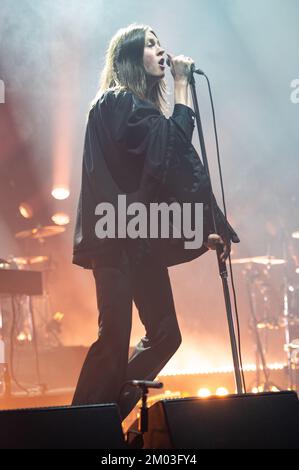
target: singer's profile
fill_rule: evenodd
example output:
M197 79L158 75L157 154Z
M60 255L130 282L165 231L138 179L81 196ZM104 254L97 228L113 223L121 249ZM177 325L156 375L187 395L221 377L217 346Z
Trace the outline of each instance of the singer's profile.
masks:
M223 248L222 259L226 259L230 253L231 241L238 242L238 236L225 219L215 200L218 234L213 233L211 215L209 181L199 157L192 143L194 116L189 94L189 76L193 58L167 53L174 87L174 107L171 116L167 114L167 91L165 77L166 52L152 28L146 25L132 24L116 32L109 44L98 90L89 110L85 135L81 187L74 238L73 263L93 272L96 289L98 313L98 337L89 350L81 371L73 399L72 405L110 403L117 403L123 420L140 400L140 391L134 387L124 388L123 383L133 380L154 380L180 346L181 338L168 270L170 266L188 262L221 244ZM204 218L203 223L204 243L200 249L184 249L184 237L164 239L117 237L98 238L95 233L96 218L95 209L100 202L107 202L116 205L119 195L126 195L130 203L138 202L146 205L161 202L204 203ZM145 331L144 335L129 356L133 300Z

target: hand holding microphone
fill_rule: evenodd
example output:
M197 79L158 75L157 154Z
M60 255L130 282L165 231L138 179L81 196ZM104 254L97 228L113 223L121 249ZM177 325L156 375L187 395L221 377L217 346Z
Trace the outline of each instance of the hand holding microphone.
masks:
M175 81L184 82L188 83L190 76L191 72L199 74L204 76L204 72L200 69L196 69L195 63L193 59L189 57L183 55L175 56L166 52L167 56L166 63L170 68Z
M191 58L183 55L174 56L174 55L167 53L168 58L166 60L167 65L170 67L172 76L176 82L188 83L190 77L191 69L191 65L195 63Z
M192 107L191 99L189 95L189 84L191 80L191 67L195 67L194 62L191 58L183 55L175 56L171 54L167 53L168 58L166 60L167 65L170 67L171 73L174 79L174 104L182 104L187 106Z

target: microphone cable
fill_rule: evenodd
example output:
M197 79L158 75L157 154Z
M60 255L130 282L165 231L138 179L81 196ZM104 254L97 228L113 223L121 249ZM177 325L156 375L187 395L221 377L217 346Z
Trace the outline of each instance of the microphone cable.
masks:
M221 163L218 136L216 120L215 111L211 88L209 79L205 73L199 69L195 70L195 65L192 73L198 73L206 78L208 86L210 100L213 118L213 124L215 137L217 156L218 169L219 173L223 206L226 223L228 223L226 206L223 180ZM229 253L229 265L230 271L231 285L233 293L234 303L234 311L235 319L237 326L238 348L238 352L241 369L241 373L244 391L246 394L246 386L244 374L242 357L241 346L241 335L239 317L236 293L231 260L231 256Z

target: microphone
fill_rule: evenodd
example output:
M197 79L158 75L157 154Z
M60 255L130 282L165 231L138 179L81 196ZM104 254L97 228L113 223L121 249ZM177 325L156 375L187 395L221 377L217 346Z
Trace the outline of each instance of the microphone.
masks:
M128 385L145 387L152 388L161 388L163 387L163 383L155 381L139 380L134 380L127 382Z
M194 73L201 75L205 75L204 71L198 68L197 70L195 64L193 64L195 63L191 64L191 72ZM171 65L169 58L167 56L166 63L167 64L169 68Z

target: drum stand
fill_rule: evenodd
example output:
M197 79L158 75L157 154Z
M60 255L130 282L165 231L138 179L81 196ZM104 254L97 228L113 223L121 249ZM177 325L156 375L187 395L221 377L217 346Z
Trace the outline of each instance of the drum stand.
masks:
M283 310L284 326L285 342L284 349L287 355L287 363L288 381L288 385L290 390L298 391L299 387L296 373L299 368L299 363L298 359L299 351L299 345L296 341L292 342L290 331L290 319L289 296L289 290L290 284L287 269L287 264L285 264L283 274ZM286 242L286 235L283 231L282 243L283 253L284 259L289 259L288 254L288 250Z
M252 271L251 266L243 271L243 273L245 276L247 290L249 302L251 319L251 329L253 333L255 339L256 351L256 385L258 389L261 383L260 380L260 372L262 369L264 376L263 391L271 391L272 387L276 387L279 391L281 388L269 380L270 373L267 367L266 360L259 332L258 325L257 317L256 296L253 287L254 279L255 275Z
M297 350L299 352L299 345L293 344L291 340L290 334L289 309L289 298L288 294L289 286L286 270L285 268L284 272L283 293L283 310L284 326L284 330L285 340L284 349L287 355L287 363L288 381L288 385L290 390L298 390L298 386L296 378L296 370L298 367L295 360L292 359L296 357Z

